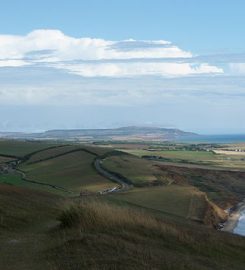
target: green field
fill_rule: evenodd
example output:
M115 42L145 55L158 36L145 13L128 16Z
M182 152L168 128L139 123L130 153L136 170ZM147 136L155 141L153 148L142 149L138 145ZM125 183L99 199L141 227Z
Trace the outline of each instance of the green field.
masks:
M12 173L11 171L7 174L0 174L0 182L12 185L21 186L41 190L49 191L53 193L61 194L66 196L70 194L77 195L81 192L96 192L117 186L118 185L108 180L97 173L93 166L94 160L97 154L103 154L107 152L108 148L97 147L75 144L70 145L54 144L43 142L5 141L1 141L1 149L3 154L18 156L24 159L18 167L18 168L24 172L26 179L37 183L28 182L23 180L20 173ZM0 160L2 164L12 159L10 158L0 156Z
M44 142L10 141L0 141L0 150L3 154L17 156L22 158L21 164L17 167L25 174L25 178L34 182L28 182L23 180L20 173L12 173L0 175L0 182L13 185L49 191L55 193L66 195L70 194L77 195L81 192L96 192L117 186L118 185L108 180L97 173L93 166L94 160L97 154L103 154L111 149L100 147L96 147L87 145L73 144L69 145L61 144L52 144ZM12 159L10 158L0 156L0 160L2 164ZM46 186L42 184L47 184Z
M31 164L25 163L20 166L20 169L25 173L27 178L33 180L63 187L64 188L77 193L85 189L91 191L99 191L116 185L98 174L94 168L93 163L95 156L82 150L81 150L46 160ZM41 154L45 157L45 152ZM50 150L48 150L48 154L50 154ZM51 155L52 157L53 152L52 150Z
M182 217L182 218L194 220L202 222L204 218L207 205L205 194L190 186L182 186L172 185L170 186L158 187L146 188L142 188L134 189L126 193L115 196L114 195L115 199L124 201L131 204L143 207L147 209L157 210L161 212Z
M153 162L149 161L130 155L119 155L117 156L111 156L106 158L103 162L103 167L113 172L119 173L131 181L134 185L139 186L159 184L170 184L167 178L163 176L162 172L155 166Z
M19 173L12 173L8 174L0 174L0 184L5 184L11 186L21 187L29 189L34 190L44 191L59 195L63 196L67 196L70 195L66 192L62 190L56 189L49 186L43 185L38 184L25 181L24 181Z
M212 169L180 167L170 165L162 165L159 163L159 167L173 182L181 185L188 184L196 187L203 192L205 192L209 198L211 200L224 208L227 208L231 206L244 199L245 189L244 181L245 177L245 172L243 171L216 170Z
M202 151L196 151L180 150L166 151L168 150L160 151L155 150L153 151L142 149L134 149L132 150L128 150L124 151L141 157L145 155L153 155L168 158L173 158L187 160L192 161L190 160L201 161L207 161L211 160L218 159L216 155L212 152Z
M140 149L135 148L133 149L117 149L139 157L158 157L162 159L162 161L191 164L203 165L207 165L216 167L240 169L245 169L245 160L244 155L232 155L216 154L212 151L188 150L160 150Z
M0 269L9 270L29 270L50 269L49 263L44 258L44 250L52 247L52 241L47 232L58 223L54 220L58 213L58 207L60 198L51 193L47 193L27 188L12 186L10 185L0 184L0 241L2 246L0 254Z
M55 143L36 141L27 141L7 140L0 140L0 155L10 155L20 157L22 157L30 153L44 149L50 147L58 145Z
M57 156L61 155L79 148L75 145L67 145L61 146L63 145L48 149L42 149L42 151L39 151L30 156L30 157L26 162L26 164L36 163L36 162L44 160L53 158Z

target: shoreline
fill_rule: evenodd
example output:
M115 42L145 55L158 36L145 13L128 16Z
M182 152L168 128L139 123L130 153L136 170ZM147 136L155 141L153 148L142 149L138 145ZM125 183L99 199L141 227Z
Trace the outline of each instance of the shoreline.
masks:
M223 231L233 233L234 233L234 229L235 229L239 221L240 216L242 211L245 210L245 200L241 201L243 202L238 203L234 210L232 210L229 214L227 219L225 223L223 223L223 228L220 230Z

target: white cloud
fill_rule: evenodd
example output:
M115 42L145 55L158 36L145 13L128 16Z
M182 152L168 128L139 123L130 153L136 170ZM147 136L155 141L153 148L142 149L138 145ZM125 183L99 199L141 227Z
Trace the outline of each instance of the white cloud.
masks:
M119 59L142 58L191 57L191 53L182 50L166 41L141 41L143 46L146 42L149 46L151 44L153 45L146 48L143 47L136 50L126 50L128 51L114 49L113 47L121 42L100 39L88 38L75 38L64 35L60 30L36 30L25 36L12 36L0 35L0 58L3 59L9 58L11 59L24 57L25 54L31 51L52 50L54 51L52 56L61 61L82 59L83 60ZM134 43L134 40L126 40L125 43ZM156 43L160 47L155 47ZM171 45L167 47L163 45ZM164 46L161 49L160 45Z
M121 41L114 41L101 39L87 38L76 38L67 36L58 30L36 30L24 36L0 35L0 67L32 65L46 66L60 69L61 68L69 72L86 77L95 77L99 76L112 77L143 76L147 75L170 76L184 76L196 74L203 74L222 73L223 69L204 63L194 65L186 61L193 57L191 53L183 50L167 41L161 40L149 40L137 41L132 39ZM179 63L178 59L186 59L185 63ZM150 61L147 63L142 63L142 59ZM165 60L164 64L156 60ZM171 58L171 62L166 61Z
M22 60L13 60L9 59L7 60L0 60L0 67L19 67L29 65L31 64L26 61Z
M56 65L56 68L60 68L68 70L72 73L86 77L129 77L149 75L170 77L175 76L183 76L199 74L220 73L224 71L216 66L211 66L207 64L202 64L197 66L193 66L188 63L112 63L90 64L78 64L80 65L72 64L61 64Z

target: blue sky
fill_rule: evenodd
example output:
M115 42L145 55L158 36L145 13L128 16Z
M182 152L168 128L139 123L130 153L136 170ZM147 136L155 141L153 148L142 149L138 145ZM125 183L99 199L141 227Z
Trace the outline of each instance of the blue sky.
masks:
M150 125L179 128L202 133L245 133L243 118L245 111L245 29L245 2L241 0L208 0L204 1L186 0L145 0L123 1L101 0L79 1L74 0L46 1L10 0L0 2L0 130L9 130L36 131L55 128L81 128L116 127L124 125Z
M244 51L245 36L242 32L245 24L245 15L244 17L245 3L243 0L183 0L100 0L44 0L40 1L26 0L2 0L0 4L0 15L1 19L0 32L6 34L25 34L35 29L51 28L59 29L66 34L77 37L92 37L116 40L132 38L137 39L165 39L177 44L181 47L198 53L203 52L238 51Z

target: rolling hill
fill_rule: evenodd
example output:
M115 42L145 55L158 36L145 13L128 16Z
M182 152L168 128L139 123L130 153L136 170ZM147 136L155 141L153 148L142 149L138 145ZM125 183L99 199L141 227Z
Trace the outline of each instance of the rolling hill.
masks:
M158 140L160 141L173 140L181 137L192 136L197 136L199 135L190 132L186 132L178 129L173 129L153 127L144 127L131 126L127 127L124 127L112 129L85 129L49 130L42 133L36 133L0 132L0 137L4 138L27 139L60 139L64 140L71 139L78 139L87 141L100 140L119 140L140 141L138 140L154 141Z
M45 269L49 270L98 269L131 269L202 270L225 269L243 270L245 265L244 257L245 243L243 237L216 230L220 223L226 219L227 215L224 209L240 201L244 196L244 171L227 171L227 169L180 167L142 158L136 155L118 150L118 144L98 145L77 143L15 140L2 140L0 144L0 203L0 239L3 244L0 250L0 269L10 270ZM114 192L100 192L121 185L115 181L115 177L127 182L127 188L118 189ZM142 147L146 149L146 145L126 144L127 148ZM183 155L197 155L195 148L191 153L183 151ZM181 154L176 150L175 155Z

